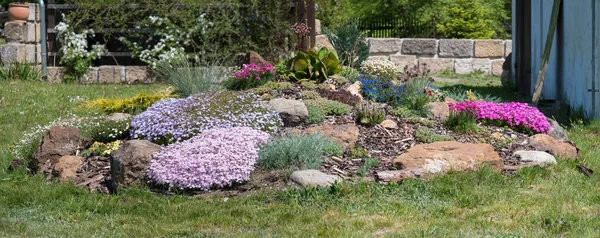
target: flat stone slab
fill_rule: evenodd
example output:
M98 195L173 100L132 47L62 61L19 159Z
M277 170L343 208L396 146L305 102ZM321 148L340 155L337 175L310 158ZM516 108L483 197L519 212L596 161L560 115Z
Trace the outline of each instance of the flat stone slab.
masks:
M299 170L301 171L296 171L291 174L290 179L294 182L300 185L305 188L315 187L317 186L326 187L330 186L337 181L341 181L342 179L335 175L329 175L317 170Z
M552 165L557 164L555 157L548 153L540 151L529 151L519 150L514 152L514 154L518 155L522 158L521 159L522 162L531 166L539 166L544 167Z

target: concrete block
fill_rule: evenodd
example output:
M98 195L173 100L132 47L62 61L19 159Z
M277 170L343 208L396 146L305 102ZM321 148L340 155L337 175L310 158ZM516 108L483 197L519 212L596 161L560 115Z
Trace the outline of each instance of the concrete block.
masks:
M31 44L27 44L24 48L25 48L25 62L30 63L36 63L37 57L37 52L36 45Z
M425 69L429 70L430 73L440 73L446 70L454 71L453 67L454 65L454 60L452 59L440 58L419 58L419 68L421 69Z
M36 43L40 42L40 24L36 23L28 22L26 28L27 33L26 35L27 37L26 42L31 43Z
M473 56L473 40L457 40L443 39L439 41L439 50L438 57L459 58L469 58Z
M381 55L378 55L374 56L370 56L366 59L369 60L389 60L390 57L389 56Z
M86 74L84 74L82 79L81 80L82 83L90 84L93 83L98 83L98 76L99 68L97 67L91 67Z
M34 22L36 21L37 9L37 4L33 3L29 3L29 14L27 20L29 22Z
M5 23L4 32L5 39L7 43L22 43L26 41L27 39L27 23L25 22L20 22L10 21Z
M456 74L469 74L474 72L472 63L473 59L455 59L454 62L454 69Z
M98 70L98 80L96 80L100 83L121 83L121 75L123 70L123 66L100 66Z
M400 51L402 47L403 41L402 39L396 38L369 38L368 41L370 45L370 53L376 53L374 54L383 53L395 53Z
M491 72L491 67L490 60L488 59L473 59L473 71L479 71L485 74L490 74Z
M474 53L475 57L480 58L500 58L504 56L504 45L502 40L475 40L474 47Z
M144 66L129 66L125 67L125 80L128 84L141 83L147 83L151 81L149 75L148 68Z
M41 63L42 61L42 48L41 44L37 44L35 45L36 47L36 61L37 63Z
M437 54L438 50L437 45L438 44L436 39L404 39L402 43L402 51L401 49L402 54L421 55L433 55Z
M60 67L48 67L47 70L47 81L51 83L61 83L63 79L64 73L64 68Z
M389 60L396 64L396 66L404 71L405 71L406 67L410 68L416 66L417 64L417 60L416 56L412 55L391 55L389 58L391 59Z
M1 59L3 64L10 64L16 62L24 62L26 58L26 48L24 44L6 44L0 46L0 57Z
M505 61L504 59L500 59L498 60L492 60L491 63L491 74L494 75L498 76L502 74L503 70L502 66Z
M512 51L512 40L507 40L504 42L505 44L504 57L507 57Z

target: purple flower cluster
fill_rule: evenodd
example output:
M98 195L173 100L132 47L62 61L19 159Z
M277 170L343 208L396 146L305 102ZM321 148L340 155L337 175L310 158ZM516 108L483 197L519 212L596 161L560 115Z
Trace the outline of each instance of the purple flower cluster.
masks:
M249 78L257 80L261 80L261 78L263 78L267 76L271 76L275 77L275 69L272 65L267 63L262 65L258 65L253 63L249 64L244 64L240 70L234 73L234 78L240 80Z
M171 144L159 152L153 154L153 158L147 171L148 177L158 184L162 184L182 189L195 189L208 190L214 187L225 187L237 182L243 182L248 180L258 159L258 146L266 143L270 135L264 132L247 127L234 127L230 128L222 128L203 131L200 135L194 137L184 142Z
M500 103L480 101L468 101L449 104L450 110L460 112L466 111L475 113L479 119L494 121L501 121L506 123L510 126L521 127L532 130L537 133L542 133L547 134L550 130L550 126L544 114L540 112L537 108L532 107L524 103L515 102L505 103Z
M264 105L256 95L250 94L239 94L229 91L212 93L202 93L182 99L164 99L154 104L145 111L134 118L131 123L131 136L135 139L145 139L160 144L169 144L183 141L197 135L202 131L218 128L247 127L268 132L275 132L282 124L278 112Z

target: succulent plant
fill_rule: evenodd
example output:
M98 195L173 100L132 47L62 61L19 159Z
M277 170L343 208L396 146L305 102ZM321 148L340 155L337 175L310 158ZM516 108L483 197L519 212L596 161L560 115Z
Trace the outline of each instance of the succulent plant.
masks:
M287 67L289 70L286 75L293 81L312 80L320 83L326 80L330 76L340 73L342 69L339 64L339 59L337 54L334 50L330 51L326 47L322 47L316 51L311 49L306 52L296 52L292 59L288 61Z

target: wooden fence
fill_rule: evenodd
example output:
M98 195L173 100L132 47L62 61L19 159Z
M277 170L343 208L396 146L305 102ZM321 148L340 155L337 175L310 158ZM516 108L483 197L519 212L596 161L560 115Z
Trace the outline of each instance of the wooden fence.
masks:
M366 32L366 37L379 38L437 38L436 28L434 23L423 23L419 22L415 19L406 19L368 18L360 19L358 24L360 29Z

